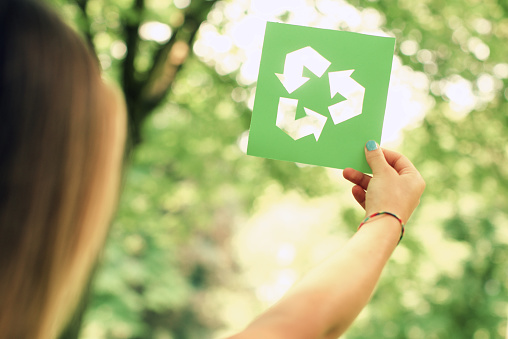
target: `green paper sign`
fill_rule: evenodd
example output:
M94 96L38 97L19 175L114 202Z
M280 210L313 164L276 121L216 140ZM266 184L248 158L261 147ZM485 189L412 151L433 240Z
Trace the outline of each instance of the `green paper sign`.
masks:
M247 154L261 157L343 169L349 167L365 172L371 171L365 160L364 145L369 140L380 142L387 96L395 39L347 32L268 22L266 28L248 144Z

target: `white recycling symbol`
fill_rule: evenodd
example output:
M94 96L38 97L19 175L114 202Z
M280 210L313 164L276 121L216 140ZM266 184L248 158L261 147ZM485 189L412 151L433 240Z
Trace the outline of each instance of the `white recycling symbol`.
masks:
M338 93L347 99L328 107L329 112L333 122L336 125L361 114L362 112L365 92L365 88L350 77L355 70L353 69L328 73L331 99ZM306 116L296 120L296 115L298 104L298 99L293 99L284 97L280 97L277 111L276 126L282 130L295 140L299 139L311 134L318 140L328 119L327 117L306 107L304 109ZM302 76L304 66L320 79L332 63L326 59L310 46L288 53L286 56L283 74L275 74L290 95L310 79Z

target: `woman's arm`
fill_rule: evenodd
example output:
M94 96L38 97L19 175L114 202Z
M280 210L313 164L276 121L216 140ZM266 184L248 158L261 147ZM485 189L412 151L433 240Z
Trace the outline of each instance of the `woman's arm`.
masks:
M242 332L230 339L291 339L336 338L344 333L369 300L383 269L400 238L401 226L397 219L389 215L379 215L369 220L347 243L344 247L305 275L281 300L255 320ZM425 186L425 183L418 172L407 158L395 152L379 149L374 142L368 142L366 150L366 158L373 171L373 178L350 168L344 171L344 177L355 184L352 195L366 211L366 215L381 211L387 211L399 215L406 223L418 203Z

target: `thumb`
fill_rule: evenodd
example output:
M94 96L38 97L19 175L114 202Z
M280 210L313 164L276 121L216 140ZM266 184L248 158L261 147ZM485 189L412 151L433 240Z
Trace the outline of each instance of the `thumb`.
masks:
M367 163L368 163L372 170L372 174L375 175L385 171L387 167L390 167L386 160L383 152L376 142L371 140L366 143L365 151Z

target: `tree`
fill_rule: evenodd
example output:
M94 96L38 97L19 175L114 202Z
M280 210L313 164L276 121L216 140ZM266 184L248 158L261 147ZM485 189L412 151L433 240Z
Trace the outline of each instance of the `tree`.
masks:
M97 52L103 64L113 68L114 75L118 78L126 99L130 127L129 134L134 147L141 142L140 130L143 122L161 103L167 96L178 72L187 59L197 32L201 23L217 0L185 1L176 2L179 6L167 1L152 1L148 4L143 0L102 2L86 0L69 1L70 10L80 9L75 15L74 20L92 48ZM144 27L149 31L142 36L142 24L153 24ZM163 37L155 37L150 35L163 33Z

